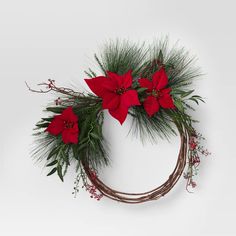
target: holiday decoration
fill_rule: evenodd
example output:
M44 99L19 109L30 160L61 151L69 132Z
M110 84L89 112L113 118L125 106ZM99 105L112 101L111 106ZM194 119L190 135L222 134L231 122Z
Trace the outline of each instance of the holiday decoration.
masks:
M33 92L44 93L55 92L58 98L45 109L50 115L40 120L35 127L36 144L32 156L44 161L49 175L56 173L63 182L70 165L74 164L76 168L76 177L73 195L77 195L81 186L90 194L91 198L99 200L104 196L125 203L140 203L152 200L156 200L165 195L172 189L182 174L186 180L186 189L190 191L197 186L194 177L197 173L202 155L206 156L210 154L200 143L204 138L197 132L193 126L196 121L188 111L196 109L192 105L204 102L201 96L195 94L192 85L193 80L200 76L199 70L194 65L194 61L184 49L176 47L169 49L167 39L154 42L150 47L131 43L127 41L117 41L106 44L100 56L95 55L95 60L100 69L100 73L90 68L85 72L87 76L85 81L91 92L81 93L66 87L57 86L54 80L39 84L42 88L34 91L27 83L29 90ZM109 165L108 150L109 148L103 133L104 110L107 109L112 117L122 125L126 120L128 114L132 117L132 125L130 129L142 139L148 138L154 143L157 137L169 139L171 135L179 135L181 140L179 153L176 165L169 177L162 185L150 191L142 193L127 193L115 190L109 187L99 179L98 174L101 167Z

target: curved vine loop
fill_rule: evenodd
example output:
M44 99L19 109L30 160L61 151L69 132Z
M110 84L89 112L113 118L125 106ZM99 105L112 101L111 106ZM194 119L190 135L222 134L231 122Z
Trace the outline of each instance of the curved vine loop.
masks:
M94 178L94 173L86 162L81 162L87 176L93 185L105 196L113 200L120 202L134 204L141 203L153 200L157 200L167 194L175 185L182 174L186 164L187 155L188 147L188 134L185 130L179 129L180 139L181 139L180 148L176 165L173 171L170 175L168 179L161 185L152 190L146 192L140 193L131 193L121 192L113 189L109 187L102 181L98 177Z

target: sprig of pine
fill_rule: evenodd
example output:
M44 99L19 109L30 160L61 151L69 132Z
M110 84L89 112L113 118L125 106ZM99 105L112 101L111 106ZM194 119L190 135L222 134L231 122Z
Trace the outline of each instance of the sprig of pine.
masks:
M171 135L176 134L176 122L182 124L191 132L192 128L192 123L196 121L187 113L188 109L195 110L190 102L198 103L203 100L200 96L191 94L195 91L190 88L193 80L202 75L194 64L196 60L195 57L190 57L188 52L183 48L176 45L170 49L168 37L154 42L149 46L145 46L145 44L134 44L126 40L122 41L111 41L104 46L103 50L99 56L95 55L95 61L103 74L106 75L106 71L111 71L120 74L125 74L130 68L133 72L133 88L137 89L140 101L143 101L145 97L145 91L140 88L137 81L139 77L151 79L154 72L164 66L169 80L168 86L172 88L172 95L176 108L173 112L166 109L162 109L151 118L148 117L143 107L131 107L129 114L133 116L133 121L131 129L132 133L138 134L143 141L146 137L155 142L157 137L165 138L169 139ZM94 77L96 73L90 69L87 73L90 77Z

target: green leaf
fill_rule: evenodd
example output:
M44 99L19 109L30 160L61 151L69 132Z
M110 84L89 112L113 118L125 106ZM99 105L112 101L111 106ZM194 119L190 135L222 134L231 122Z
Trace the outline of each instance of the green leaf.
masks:
M53 119L54 118L42 118L43 121L51 122Z
M79 141L79 145L81 145L86 142L88 141L88 137L85 138Z
M166 72L167 71L170 69L174 69L175 68L173 64L169 63L165 65Z
M45 132L36 132L38 133L34 133L31 135L36 136L43 134ZM36 130L38 129L33 129Z
M79 160L78 151L77 146L75 145L72 146L73 155L76 160Z
M164 59L163 55L162 50L160 50L158 55L158 59L162 64Z
M96 73L95 72L90 69L92 68L89 68L89 70L93 77L97 77Z
M78 152L82 151L83 149L87 147L87 143L84 143L80 145L78 149Z
M183 93L181 95L182 98L189 96L190 94L194 92L194 90L192 90L185 92L184 90Z
M195 102L196 102L197 105L199 105L199 104L198 100L192 97L188 99L191 100Z
M82 141L83 139L83 142L86 137L87 139L88 128L91 122L88 118L87 120L85 120L81 125L80 135L79 133L81 140Z
M65 109L62 107L47 107L46 110L49 111L56 113L60 113Z
M191 97L194 98L195 98L203 102L204 104L205 102L201 96L195 95Z
M68 153L67 155L64 151L61 151L61 155L63 159L69 167L70 164L69 159Z
M59 147L55 147L57 148L52 149L47 158L48 161L51 157L52 157L58 153Z
M98 140L100 140L100 137L96 134L93 132L89 134L94 138Z
M141 98L139 99L141 103L145 101L145 98Z
M53 174L57 171L57 168L56 167L52 169L47 175L48 176L52 175Z
M93 140L90 140L90 144L89 142L90 148L92 148L94 150L96 150L96 146Z
M99 59L95 53L94 56L94 57L100 67L104 74L105 76L106 74L106 70L103 65L101 61Z
M140 87L142 88L138 88L137 91L139 93L141 93L147 90L147 88L146 88Z
M88 77L93 78L93 75L86 71L83 72L88 76Z
M180 95L184 93L184 91L179 89L172 89L171 94L173 95L178 94L176 95Z
M48 122L46 123L37 123L36 126L40 128L44 128L48 127L49 123Z
M52 166L58 163L58 162L59 161L55 160L46 165L46 167Z
M58 165L57 168L57 173L62 182L64 182L63 176L62 173L62 169L61 165Z
M175 99L177 100L174 100L174 103L178 110L182 112L184 112L184 107L182 103L179 99Z

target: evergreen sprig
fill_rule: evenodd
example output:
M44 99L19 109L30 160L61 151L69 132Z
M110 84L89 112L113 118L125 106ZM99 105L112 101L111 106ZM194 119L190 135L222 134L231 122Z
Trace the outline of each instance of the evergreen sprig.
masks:
M190 57L188 52L183 48L179 47L176 45L170 49L168 37L163 39L154 41L152 45L148 46L144 44L134 44L126 40L122 41L117 40L108 42L104 47L99 57L95 54L95 61L103 74L106 75L106 71L111 71L122 75L131 69L133 77L133 88L137 89L140 101L144 101L145 89L139 87L137 80L140 78L146 78L151 79L154 72L160 69L160 67L165 67L166 72L169 80L168 85L172 89L171 93L176 107L175 111L170 111L167 109L162 109L151 118L148 117L143 107L136 106L131 108L129 113L133 118L133 123L131 128L131 132L139 135L143 141L146 137L155 142L157 137L166 138L168 139L171 135L176 134L176 122L183 124L190 134L192 131L192 123L197 122L187 113L188 109L194 110L192 102L198 104L205 101L199 95L191 95L195 92L191 87L193 81L201 75L199 68L195 66L196 57ZM90 69L86 74L93 78L96 73Z

